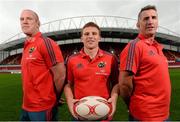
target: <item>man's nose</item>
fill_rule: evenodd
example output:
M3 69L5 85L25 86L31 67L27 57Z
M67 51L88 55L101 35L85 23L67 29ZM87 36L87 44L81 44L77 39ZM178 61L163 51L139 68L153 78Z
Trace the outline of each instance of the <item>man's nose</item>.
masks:
M152 24L153 22L153 18L150 17L148 20L148 24Z
M90 38L94 37L93 36L93 34L91 33L87 36Z

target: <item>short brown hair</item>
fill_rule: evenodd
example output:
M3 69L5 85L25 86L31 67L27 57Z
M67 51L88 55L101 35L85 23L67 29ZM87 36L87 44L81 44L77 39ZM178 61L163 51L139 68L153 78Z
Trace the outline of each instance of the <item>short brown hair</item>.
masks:
M85 24L82 29L81 34L82 35L83 34L83 30L87 27L94 27L98 29L99 31L100 36L101 35L101 31L100 28L96 23L92 22L89 22Z
M138 15L138 19L139 19L141 14L143 11L152 9L156 11L158 10L156 9L155 5L148 5L142 8L141 9Z

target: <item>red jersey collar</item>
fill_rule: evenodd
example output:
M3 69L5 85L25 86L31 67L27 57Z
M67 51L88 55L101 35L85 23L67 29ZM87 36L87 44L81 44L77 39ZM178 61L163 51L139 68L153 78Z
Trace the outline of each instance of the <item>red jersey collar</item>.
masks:
M29 40L26 41L31 42L32 40L32 42L38 38L42 35L41 32L38 32Z
M104 56L103 55L103 50L99 49L98 48L98 52L96 56L95 57L95 58L100 57ZM86 57L90 57L84 52L84 48L82 48L80 52L80 53L84 59L85 56Z
M25 49L27 45L31 44L38 38L42 35L41 32L39 32L35 34L31 40L25 40L24 47Z
M141 34L138 34L138 38L141 40L143 40L146 44L151 45L158 45L158 42L157 41L153 39L154 40L146 38Z

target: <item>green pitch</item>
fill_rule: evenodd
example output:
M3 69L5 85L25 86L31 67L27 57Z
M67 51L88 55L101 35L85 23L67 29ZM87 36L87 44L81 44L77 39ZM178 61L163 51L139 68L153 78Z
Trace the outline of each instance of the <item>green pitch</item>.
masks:
M6 121L19 120L20 112L21 112L22 96L21 79L20 74L0 74L0 120L2 121ZM172 91L171 104L170 115L171 113L170 119L175 121L176 120L180 120L180 75L180 69L170 69L170 75L172 83ZM128 114L127 109L121 98L119 98L117 106L117 110L114 117L114 120L128 120ZM65 104L64 104L59 107L59 112L58 116L59 120L71 120L71 117L68 111L67 105Z

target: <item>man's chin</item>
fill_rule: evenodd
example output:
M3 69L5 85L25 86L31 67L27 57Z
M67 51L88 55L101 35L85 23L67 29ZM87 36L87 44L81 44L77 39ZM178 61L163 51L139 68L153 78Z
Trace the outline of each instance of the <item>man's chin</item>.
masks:
M155 36L156 33L147 33L146 35L149 37L151 37Z
M88 49L94 49L94 46L92 45L87 45Z
M28 36L33 35L31 33L27 32L24 31L24 34Z
M149 31L145 34L150 35L155 35L156 33L156 31Z

